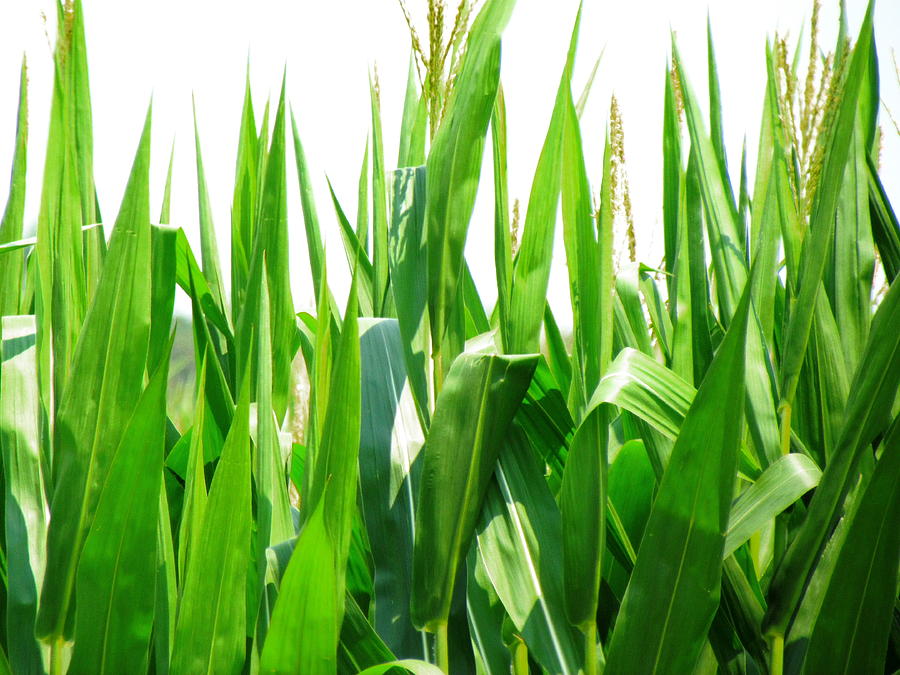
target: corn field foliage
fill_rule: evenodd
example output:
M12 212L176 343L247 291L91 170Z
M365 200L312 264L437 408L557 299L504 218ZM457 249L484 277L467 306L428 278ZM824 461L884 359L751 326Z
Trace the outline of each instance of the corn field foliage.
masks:
M316 204L300 136L284 95L259 115L247 86L240 127L231 214L229 274L219 256L198 139L196 149L200 252L170 220L171 161L162 205L150 203L148 181L166 166L150 159L149 109L118 215L102 218L93 182L92 127L83 12L76 0L60 5L50 123L36 238L23 236L28 106L24 63L9 197L0 228L0 439L3 491L0 674L367 673L882 673L900 668L900 400L900 227L878 175L879 85L871 6L856 34L843 21L833 50L812 42L808 64L781 38L769 41L755 175L727 167L712 37L709 42L708 102L700 102L673 40L670 63L659 65L664 97L663 264L614 265L615 229L631 213L621 171L621 119L613 112L599 176L586 171L580 115L587 92L572 95L577 17L521 226L508 199L506 116L501 84L501 36L514 0L488 0L470 17L466 2L443 52L412 39L419 69L410 68L398 149L383 148L378 88L372 86L371 131L360 175L358 213L347 214L333 190L330 204ZM178 429L166 409L176 284L190 298L196 377L190 423ZM334 210L353 283L343 309L329 290L319 213ZM569 341L546 300L555 228L562 228L573 320ZM462 251L470 238L493 243L498 302L485 308ZM316 313L295 312L290 275L312 276ZM493 222L470 222L478 189L494 198ZM301 203L287 208L286 162L296 161ZM309 262L288 261L288 237L305 237ZM308 396L297 400L296 366L308 373ZM483 157L489 153L494 180L479 180Z

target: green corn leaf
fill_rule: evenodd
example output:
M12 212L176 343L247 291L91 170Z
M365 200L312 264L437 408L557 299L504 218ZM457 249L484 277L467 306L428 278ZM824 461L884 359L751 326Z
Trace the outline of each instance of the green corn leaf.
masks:
M66 82L68 93L67 105L72 116L69 120L74 132L75 154L83 225L99 221L96 206L96 196L93 172L93 143L92 120L84 21L84 14L81 0L74 0L63 14L66 28L69 32L67 50L58 52L59 67Z
M154 372L163 358L172 326L175 296L175 283L177 260L178 230L164 225L151 226L151 299L150 303L151 325L147 363L148 372Z
M678 262L687 255L682 243L686 230L681 208L684 172L680 121L671 68L667 62L665 78L663 118L663 190L662 199L664 242L664 251L667 270L671 273L666 278L670 298L677 298L679 304L685 301L673 291L678 277ZM677 314L677 305L673 303L671 310L674 318Z
M522 404L516 414L515 420L527 434L534 449L548 466L549 473L546 477L549 486L555 497L558 495L568 451L574 432L574 425L565 400L556 379L546 361L541 359L536 370Z
M638 268L638 283L650 320L650 328L663 357L668 364L672 361L673 348L672 344L673 328L670 316L654 276L658 271L639 263Z
M511 667L511 656L510 651L504 641L504 625L508 620L506 612L496 593L484 567L482 559L477 553L477 548L472 545L467 556L466 571L466 610L477 672L509 672Z
M809 337L816 305L815 300L828 258L827 249L833 242L838 196L851 144L857 109L857 98L873 45L872 40L872 21L873 3L870 3L863 22L840 95L840 102L833 123L828 130L819 186L815 194L810 217L809 236L805 243L799 271L799 288L786 334L781 367L781 391L782 405L790 405L793 401Z
M896 420L882 445L881 456L867 487L860 497L843 543L810 640L804 664L804 673L828 672L841 673L882 672L885 668L885 656L896 593L896 585L900 555L900 529L896 526L900 517L900 423Z
M98 674L146 670L155 603L155 586L146 582L153 578L157 565L156 531L162 475L165 433L165 396L171 340L162 361L144 391L125 430L111 463L107 479L99 498L95 518L85 542L77 573L75 646L68 672Z
M371 625L351 594L347 593L345 597L345 613L341 629L337 660L339 673L348 672L356 673L366 668L393 659L394 655Z
M697 151L692 147L689 156L685 178L684 203L687 234L687 250L691 311L691 325L693 374L693 382L696 386L702 381L712 361L713 351L710 334L710 327L715 322L710 306L709 281L706 274L707 266L705 251L706 244L704 236L702 202Z
M683 420L695 396L695 391L690 385L650 357L634 349L624 349L616 358L610 366L592 397L591 408L601 401L612 403L643 418L672 441L677 438Z
M415 54L411 52L407 72L407 78L402 115L399 139L400 139L397 164L398 168L414 166L410 160L410 147L413 142L413 138L419 99L416 83L417 76Z
M258 295L255 290L263 279L268 283L271 303L273 406L278 421L283 420L287 409L290 387L290 365L298 344L296 335L295 312L291 291L289 273L285 149L285 78L283 78L270 149L267 158L259 196L257 226L250 262L248 289L236 329L237 381L243 381L247 367L252 381L253 371L254 336L258 331Z
M502 356L483 354L462 354L454 363L436 405L425 447L416 521L416 536L414 548L411 610L414 625L433 631L447 622L456 574L467 549L488 483L495 465L500 441L506 433L509 424L525 393L538 361L537 356Z
M356 281L352 286L331 376L328 398L317 401L324 410L324 420L319 430L317 453L307 458L308 489L304 495L303 528L287 568L273 614L261 661L261 672L288 673L307 672L326 673L335 672L340 625L344 614L346 575L353 517L356 507L358 454L360 439L360 349L357 316ZM298 641L297 634L316 637Z
M470 340L491 331L491 325L467 262L464 261L460 283L460 289L465 307L466 321L466 339Z
M382 675L390 672L400 667L413 675L443 675L443 672L437 667L426 662L413 660L397 660L368 668L358 674L361 675Z
M204 353L199 371L194 423L191 432L188 457L184 474L185 483L183 500L179 522L177 562L178 578L184 580L188 567L188 563L191 553L199 547L208 498L207 487L204 472L205 439L207 435L207 428L210 424L207 420L206 386L208 362L208 355Z
M160 491L159 508L157 523L157 542L156 597L153 628L152 645L155 671L161 675L168 675L172 647L174 642L178 595L178 588L176 575L177 561L175 554L168 500L164 484Z
M175 144L173 140L170 152L168 166L161 205L160 209L159 224L170 224L170 206L171 200L172 180L174 161L174 154Z
M314 290L317 298L323 281L324 251L320 226L314 199L313 188L305 154L294 115L292 110L291 115L292 132L297 169L306 239Z
M571 386L572 370L571 360L567 351L564 339L548 302L545 306L543 325L547 346L547 364L552 372L560 391L569 391Z
M340 600L344 597L343 576L349 549L353 517L356 507L360 426L360 350L357 314L356 285L354 281L330 372L330 384L327 390L327 398L317 400L322 421L317 430L317 450L313 462L307 461L308 489L304 497L304 510L301 514L303 520L307 519L328 489L328 499L323 518L333 546Z
M87 303L81 232L77 229L84 224L79 183L76 134L74 130L76 110L74 84L79 60L74 42L83 37L83 32L75 29L82 9L79 2L67 10L58 2L58 32L54 58L54 80L40 208L38 218L36 254L39 283L37 287L36 313L38 321L38 348L42 403L49 414L52 399L57 401L67 381Z
M367 140L362 163L358 180L358 187L357 192L358 196L357 207L356 236L363 249L368 253L368 243L369 211L368 196L369 174L368 166L369 158L369 145Z
M41 458L39 397L37 388L36 329L34 316L4 316L0 325L0 447L4 480L5 584L6 609L4 618L10 664L16 673L43 674L48 654L35 638L34 631L38 602L38 592L43 581L46 563L46 538L48 511L46 496L46 478Z
M325 522L326 499L321 499L302 530L284 575L260 661L260 672L288 675L295 673L335 673L341 611L338 606L335 553Z
M591 91L605 50L605 45L596 59L575 106L578 118L580 119L586 106Z
M608 245L598 242L591 210L590 188L588 184L577 115L568 89L565 95L565 116L561 181L563 225L575 335L572 397L575 401L574 414L580 424L570 447L560 495L565 579L565 608L569 621L583 630L589 642L595 641L595 627L603 552L605 543L605 519L607 467L606 419L601 415L581 420L581 413L589 395L599 381L601 372L609 362L612 346L612 287L611 210L599 225L600 235ZM609 145L607 141L604 166L605 179L609 176ZM588 644L587 659L596 660L594 645ZM595 673L595 664L584 664L588 673Z
M92 522L98 499L113 456L140 395L146 359L150 325L150 270L151 256L148 181L150 128L150 113L148 109L143 133L110 243L109 252L101 280L82 328L67 387L62 391L56 423L54 445L67 450L54 455L54 482L51 503L52 518L48 533L47 573L42 590L36 631L41 637L58 639L70 635L76 570L84 539Z
M537 351L549 279L556 219L560 193L564 135L567 125L568 107L571 97L570 85L581 15L579 7L570 39L566 60L558 87L553 110L533 180L522 232L521 246L516 257L512 275L509 315L508 337L504 341L510 354Z
M28 131L27 75L25 59L23 55L20 79L20 87L15 146L10 182L9 196L0 224L0 245L21 239L23 234ZM0 268L0 316L19 314L19 309L24 255L20 253L13 256L6 256Z
M427 300L428 296L425 245L425 217L426 171L425 167L399 169L393 172L389 186L390 204L391 209L388 252L390 265L391 289L401 335L407 374L423 427L427 425L429 417L428 359L429 355L428 314Z
M1 244L0 245L0 254L10 253L36 245L38 237L26 237ZM86 225L80 229L83 234L91 230L98 230L102 229L102 225L98 224Z
M870 217L869 201L868 150L864 102L871 97L868 90L872 88L871 75L868 71L861 86L859 107L854 125L838 201L834 235L833 264L825 267L824 278L836 322L840 329L838 336L848 371L855 371L856 361L864 346L872 313L872 285L875 266L875 248ZM878 106L876 83L875 106Z
M195 143L198 201L201 244L201 258L204 275L208 282L213 299L227 317L225 295L212 215L202 158L195 100L192 97Z
M372 290L374 282L374 271L366 251L358 239L339 202L330 181L326 179L328 183L329 190L338 220L348 264L352 272L354 265L358 264L358 271L361 275L359 285L359 303L361 316L373 316Z
M424 439L404 364L402 335L397 320L361 321L360 334L361 378L362 383L359 475L362 505L374 563L374 627L393 653L403 658L427 658L428 652L425 635L414 628L409 615L413 544L415 536L415 517L421 470L421 450Z
M681 672L691 669L698 658L717 607L721 572L721 559L736 468L744 404L743 381L745 343L749 310L749 289L745 292L730 328L684 420L654 502L633 573L618 616L607 656L606 673Z
M491 119L492 161L494 184L494 256L497 291L497 309L502 343L505 351L509 351L509 319L513 264L509 208L507 154L507 131L506 110L502 84L499 84Z
M722 105L721 92L713 42L711 21L708 14L707 20L708 87L709 91L710 123L710 138L718 165L726 195L731 205L735 220L739 223L737 207L735 203L733 188L728 174L722 115Z
M259 310L256 358L256 394L257 398L256 419L256 441L252 457L252 470L255 488L255 544L257 573L255 583L250 585L251 598L248 607L248 620L257 615L257 608L262 601L263 606L258 614L263 625L270 612L267 606L268 598L266 591L266 548L287 540L295 535L288 494L287 479L272 402L272 340L269 316L270 312L268 284L262 279L259 290Z
M380 103L374 84L370 82L370 93L372 136L371 141L372 151L372 258L374 271L373 300L374 312L376 316L387 316L387 306L389 279L387 206L388 202L382 134Z
M771 45L766 46L767 80L757 157L757 167L750 209L750 263L760 268L751 281L755 308L759 317L766 343L773 345L774 315L774 298L777 281L777 263L779 232L781 227L777 193L779 182L787 179L778 177L775 173L785 171L782 145L779 139L783 137L782 121L778 115L777 87Z
M173 675L201 673L240 673L244 664L246 627L246 579L250 567L251 505L251 480L249 426L250 384L245 378L232 424L213 478L198 543L188 561L176 629L170 671Z
M778 459L769 466L752 485L743 492L733 504L731 508L726 536L723 558L728 557L751 536L806 493L817 485L821 476L821 471L810 458L801 454L789 454Z
M631 264L625 269L616 274L615 281L616 293L614 303L615 338L614 351L618 351L627 347L636 348L648 355L654 354L641 300L638 279L639 265Z
M678 70L692 150L696 163L697 174L705 212L720 312L720 321L727 325L736 309L737 303L748 275L744 249L745 237L734 205L733 196L711 136L704 127L699 106L688 80L675 44L673 35L672 49ZM715 129L715 121L712 134L721 133L721 129Z
M852 383L844 414L842 429L803 523L779 564L771 583L768 608L764 629L777 635L783 635L790 617L796 609L804 589L819 557L826 538L842 512L844 499L855 482L859 464L869 443L888 426L897 393L897 382L900 378L900 333L896 330L900 317L900 285L893 284L875 314L867 343Z
M900 271L900 226L880 179L872 158L868 156L867 161L869 180L869 192L870 220L876 245L889 280L894 281Z
M514 0L489 0L480 11L469 33L465 54L446 113L436 133L428 157L427 167L428 175L426 209L429 315L432 339L432 351L436 358L437 390L444 376L449 370L455 354L442 351L445 341L460 341L457 328L453 327L451 312L457 296L465 242L480 174L483 145L499 81L500 51L500 35L512 12Z
M250 86L249 61L248 61L237 151L234 189L231 214L231 297L233 314L232 318L236 323L240 310L243 306L249 276L250 256L253 245L255 226L257 196L258 172L257 159L259 151Z
M488 488L477 528L477 548L481 561L496 592L535 659L551 673L577 673L581 664L581 639L569 624L563 610L563 568L558 553L562 545L562 522L553 497L541 476L541 470L525 435L516 425L512 425L502 446L495 471L495 479Z
M176 282L188 296L195 300L202 311L202 316L221 332L228 343L233 342L233 334L228 320L216 302L206 279L200 269L183 229L179 228L176 237L176 259L175 276Z

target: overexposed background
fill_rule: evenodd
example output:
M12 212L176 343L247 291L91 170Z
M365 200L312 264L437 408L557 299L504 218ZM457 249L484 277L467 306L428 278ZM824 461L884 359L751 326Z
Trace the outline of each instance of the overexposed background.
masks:
M197 0L83 0L93 106L96 184L105 221L113 222L127 178L148 102L153 98L151 211L158 213L170 148L176 144L171 217L199 247L191 98L195 94L204 160L225 275L228 271L230 209L240 114L248 59L258 120L267 97L277 98L285 66L289 104L293 107L315 183L319 215L325 230L331 284L340 297L346 295L348 273L325 181L328 174L347 214L355 214L357 178L370 124L368 77L376 66L380 82L386 160L390 169L396 160L399 125L410 53L409 33L396 0L259 0L252 2ZM674 29L692 85L703 103L706 96L706 19L712 22L723 99L725 136L733 182L738 183L741 147L746 135L749 167L752 177L765 81L765 39L776 31L807 42L811 0L758 0L752 4L721 0L638 0L616 3L585 0L573 88L577 98L598 55L605 50L582 124L591 182L599 185L599 167L611 93L616 93L624 120L626 154L640 260L656 266L662 255L661 196L662 97L670 31ZM523 218L534 170L546 130L578 3L574 0L519 0L503 40L502 73L508 111L510 196L521 200ZM51 42L55 37L55 0L5 0L0 3L0 177L0 209L5 202L14 138L20 62L24 52L28 58L30 122L26 229L34 226L38 212L52 82ZM478 202L469 233L467 256L488 309L495 299L489 142ZM900 1L880 0L875 13L882 99L895 118L900 118L900 88L891 55L900 48ZM288 140L288 177L292 275L297 309L313 305L292 147ZM900 204L900 135L882 107L880 119L884 133L882 177L895 206ZM563 252L559 235L549 295L565 323L568 296ZM826 0L820 18L820 45L831 50L837 33L838 0ZM847 0L851 34L855 37L866 7L863 0ZM407 0L414 19L424 22L425 0Z

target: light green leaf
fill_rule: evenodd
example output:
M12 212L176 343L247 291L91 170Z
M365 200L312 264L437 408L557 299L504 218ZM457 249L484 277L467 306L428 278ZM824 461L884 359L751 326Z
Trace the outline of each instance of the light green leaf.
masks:
M53 468L54 482L51 503L52 518L48 533L47 575L44 580L37 626L38 636L58 639L70 635L76 570L83 543L92 522L100 493L113 456L140 395L146 360L150 325L150 268L151 256L148 177L150 133L150 115L148 111L141 140L113 233L103 274L80 333L67 387L61 392L54 436L54 447L66 449L55 454Z
M451 366L457 347L451 347L446 354L442 352L444 341L462 343L461 336L451 322L452 309L456 301L468 226L474 204L482 161L482 151L499 81L500 53L500 35L512 12L514 0L489 0L481 9L469 33L462 65L442 122L435 135L427 161L428 175L426 209L429 314L433 353L435 357L436 388L440 390L440 382Z
M250 559L250 541L252 520L249 418L250 380L244 379L235 415L213 478L198 544L188 561L177 623L170 671L173 675L205 673L241 673L245 659L246 621L246 585Z
M25 57L23 56L20 78L20 87L16 131L15 148L11 173L9 194L0 225L0 246L21 239L23 235L28 131L27 75ZM17 254L13 256L6 256L0 268L0 316L18 314L19 310L24 254Z
M691 671L699 655L717 607L722 568L721 559L740 442L744 401L744 353L750 301L747 288L723 342L686 415L656 497L615 627L607 656L606 673L677 672Z
M817 485L821 475L821 471L810 458L801 454L789 454L778 459L763 472L759 478L736 499L731 508L726 536L723 558L727 558L753 534L796 501L804 494Z
M3 617L11 665L16 673L42 675L48 654L35 638L34 631L38 602L38 593L44 578L46 562L46 535L49 512L45 495L46 483L40 449L40 422L36 350L36 329L34 316L4 316L0 325L0 447L4 481L5 578L6 611Z
M260 672L268 674L292 675L296 673L320 673L324 675L336 672L336 653L341 612L336 591L338 583L335 565L335 554L324 518L326 500L322 497L302 530L284 575L260 661Z
M199 130L197 122L196 103L192 97L195 140L197 183L202 267L204 275L208 282L214 300L224 315L228 314L225 303L225 296L214 226L201 153Z
M95 518L85 542L78 568L76 582L76 602L75 644L68 672L74 674L114 674L132 670L142 673L147 667L155 601L155 585L147 581L154 578L157 566L157 528L166 424L165 396L171 340L162 361L143 392L113 457L105 484L99 498Z
M560 189L563 157L563 140L571 98L571 77L580 23L581 13L579 8L571 35L566 59L558 86L553 110L532 183L521 238L521 245L513 267L508 324L508 336L504 336L505 347L510 354L538 351L541 325L547 294Z
M515 425L511 425L502 446L495 471L495 479L488 488L477 528L477 552L496 592L535 659L551 673L578 673L582 658L581 638L568 622L564 612L563 568L558 552L562 545L562 525L558 508L541 474L541 468L523 432Z

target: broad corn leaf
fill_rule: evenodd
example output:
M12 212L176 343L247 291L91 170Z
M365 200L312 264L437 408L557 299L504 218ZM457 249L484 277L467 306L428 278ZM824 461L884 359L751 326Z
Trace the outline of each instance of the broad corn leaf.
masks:
M697 660L716 609L721 577L721 561L742 428L743 406L744 345L749 314L749 292L745 292L729 330L683 422L654 503L627 590L616 623L607 658L606 673L675 672L690 671Z
M446 337L461 343L458 327L453 327L451 310L457 298L465 243L480 173L484 141L499 82L500 50L500 35L511 14L514 2L510 0L489 0L479 13L469 34L464 60L442 123L436 134L428 156L427 167L428 176L426 210L429 314L432 338L432 349L437 359L435 371L439 380L449 371L456 347L450 347L444 356L443 347Z
M81 331L67 386L62 393L56 420L51 509L54 515L48 533L48 571L42 591L37 631L40 636L58 638L72 634L70 622L77 563L113 456L140 395L147 354L150 324L150 263L151 255L148 177L150 130L149 110L141 140L111 240L103 274Z
M157 565L157 529L165 437L165 388L169 366L167 352L138 402L110 466L109 475L99 499L96 514L78 566L75 645L68 673L113 674L133 669L143 671L147 664L155 601L155 585L146 581L154 577Z
M425 446L416 523L411 606L414 625L433 631L448 620L457 570L464 558L499 451L499 445L526 391L537 363L537 356L504 356L464 353L455 360L437 402Z
M4 476L4 520L6 563L6 605L5 620L11 665L17 673L43 673L46 648L40 645L33 634L38 604L38 593L44 577L46 561L46 534L49 511L45 494L47 478L41 461L39 398L37 387L36 329L34 316L3 316L0 326L0 451Z
M240 673L244 664L247 616L246 609L246 580L250 566L251 504L251 482L249 424L249 381L245 380L238 401L237 409L212 481L198 543L187 564L170 668L171 675L203 673Z

